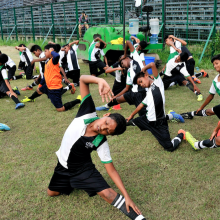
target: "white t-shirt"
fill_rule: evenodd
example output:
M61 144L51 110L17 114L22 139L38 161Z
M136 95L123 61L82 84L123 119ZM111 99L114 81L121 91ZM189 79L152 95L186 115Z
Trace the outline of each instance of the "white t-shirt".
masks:
M215 95L217 92L219 96L220 94L220 82L218 82L219 73L214 79L210 88L209 93Z
M139 7L141 4L141 0L135 0L135 7Z
M43 72L44 69L43 64L45 67L45 62L47 61L43 61L39 62L39 68L42 79L44 76L44 70ZM39 56L39 58L44 58L45 57L45 53L43 51Z
M145 61L144 53L142 51L138 51L138 53L143 63L144 60ZM134 46L135 50L139 44L135 44Z
M90 46L88 50L89 56L89 61L98 61L96 60L100 59L100 54L103 56L105 56L105 54L103 50L104 49L96 48L95 45L97 42L93 41Z
M0 70L1 73L0 80L1 81L8 79L8 74L4 65Z
M27 58L28 56L30 63L33 59L33 57L31 53L27 47L21 54L20 57L22 62L25 62L25 65L28 66L28 63L24 55L25 51L27 55Z
M8 56L8 60L5 65L7 66L5 67L9 67L12 68L13 66L17 66L16 65L12 59Z
M68 69L69 71L74 70L74 67L73 62L75 62L75 64L78 68L76 69L80 69L80 67L78 63L77 54L78 45L74 44L72 47L72 48L75 52L76 58L76 60L72 60L71 57L71 53L74 52L70 49L68 52L67 57Z
M180 41L177 41L177 39L174 43L174 44L176 48L181 50L181 46L182 46ZM177 51L171 46L170 47L170 53L173 53Z
M164 86L163 82L160 76L159 74L157 78L154 78L154 81L148 89L148 91L145 98L142 102L143 104L147 106L147 119L150 121L157 121L157 120L165 118L165 103Z
M190 75L187 70L186 67L185 62L180 62L176 63L175 61L178 56L178 55L174 57L175 58L170 59L166 65L166 70L165 75L169 76L169 77L173 75L172 72L177 71L178 71L184 75L186 77L190 76Z

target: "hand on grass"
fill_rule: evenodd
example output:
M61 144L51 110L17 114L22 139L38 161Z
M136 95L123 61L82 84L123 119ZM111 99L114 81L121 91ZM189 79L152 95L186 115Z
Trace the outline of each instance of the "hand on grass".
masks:
M111 97L114 96L114 95L110 87L107 82L103 79L100 78L98 83L99 89L99 94L100 94L102 98L102 102L104 102L106 98L106 102L108 102L108 97L110 101L111 99Z
M131 207L139 216L141 213L141 212L135 204L130 198L131 197L127 197L126 199L125 197L126 209L129 214L130 210L129 207Z

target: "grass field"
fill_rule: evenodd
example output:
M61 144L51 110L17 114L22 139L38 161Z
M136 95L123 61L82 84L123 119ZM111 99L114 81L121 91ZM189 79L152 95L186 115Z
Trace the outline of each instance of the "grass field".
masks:
M69 196L62 196L51 198L47 197L46 190L57 161L55 153L59 148L64 132L77 113L78 106L66 112L58 113L48 98L44 95L38 98L35 103L27 103L23 109L15 110L13 101L8 98L0 99L0 122L9 125L12 131L0 133L0 213L0 219L62 219L85 220L115 220L128 219L121 213L103 200L98 195L90 199L84 191L76 190ZM220 202L218 197L220 185L220 172L219 161L220 149L206 149L199 151L194 151L188 143L182 142L178 150L172 153L164 151L153 136L148 131L140 132L138 128L128 127L127 131L121 136L110 136L108 140L114 164L121 176L127 190L133 200L141 210L144 216L152 220L178 220L182 219L197 220L220 219ZM197 102L195 95L184 87L174 87L166 91L166 112L171 109L179 113L198 109L202 103ZM170 122L169 126L172 139L180 128L190 131L198 140L208 139L219 120L216 116L210 117L198 117L183 124ZM211 78L201 78L202 84L198 86L206 99L212 81L216 74L214 70L206 69ZM95 151L92 155L94 163L112 188L119 192L105 170ZM19 59L18 52L12 47L2 47L1 51L8 54L18 65ZM97 107L102 104L96 85L91 85L91 93ZM136 107L122 104L122 110L118 111L127 118ZM20 89L33 81L21 79L11 82L12 87L16 86ZM70 91L63 95L63 103L75 99L79 92L78 88L76 94L71 96ZM80 61L81 74L89 74L89 67ZM106 77L102 76L112 87L114 78L110 74ZM36 88L32 91L22 92L19 99L30 96ZM213 107L219 103L219 97L216 97L208 107ZM102 116L105 112L99 112L98 116Z

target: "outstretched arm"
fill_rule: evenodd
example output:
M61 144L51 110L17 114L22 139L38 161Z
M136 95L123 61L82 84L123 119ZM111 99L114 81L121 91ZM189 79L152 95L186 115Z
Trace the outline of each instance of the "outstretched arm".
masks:
M104 49L107 45L106 42L104 42L101 38L97 37L94 41L95 42L99 41L103 43L104 43L105 47L104 45Z
M31 61L31 65L32 65L36 62L46 61L48 59L46 57L42 57L44 58L34 59Z
M99 88L99 93L102 98L103 103L105 100L103 99L106 99L106 102L108 102L108 98L111 99L111 95L113 95L112 91L110 87L106 81L104 79L92 76L86 75L82 75L80 78L80 92L82 99L87 95L90 93L89 86L89 84L98 84Z
M182 45L185 46L187 45L187 42L183 40L172 35L169 35L169 37L171 37L176 40L180 42L181 42Z
M114 68L110 67L108 67L105 71L105 73L110 73L118 70L123 71L123 68L119 67Z
M128 193L125 188L123 183L120 177L113 164L114 163L109 163L104 165L108 174L113 181L124 196L125 198L125 200L127 212L131 212L129 211L129 207L133 208L134 211L139 215L141 214L140 210L138 208L135 204L131 199Z
M20 47L16 46L15 49L20 50L18 51L22 52L27 49L25 48L27 47L22 47L24 46Z
M142 104L141 102L137 107L131 114L127 119L127 122L133 118L144 106L143 102Z
M196 113L199 111L204 109L205 107L206 106L211 102L214 97L214 94L209 94L209 95L206 99L202 105L197 111Z
M174 41L168 40L166 44L172 47L179 53L181 53L181 50L176 47L173 42Z
M214 136L215 138L220 128L220 122L215 129L213 131L212 135L210 136L210 140L213 140Z

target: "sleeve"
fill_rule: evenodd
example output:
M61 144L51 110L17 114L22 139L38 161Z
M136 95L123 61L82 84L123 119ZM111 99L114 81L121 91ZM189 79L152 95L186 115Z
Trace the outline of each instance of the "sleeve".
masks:
M158 73L157 79L155 76L154 79L154 84L159 87L164 86L163 82L159 74Z
M6 69L3 69L1 72L2 76L4 80L8 79L8 75Z
M147 95L142 102L142 104L145 104L143 105L147 106Z
M175 44L176 48L180 49L181 51L181 46L182 46L180 41L176 41Z
M100 50L101 55L104 56L105 56L105 54L103 50Z
M216 94L216 90L214 86L213 81L209 91L210 94L215 95Z
M184 65L180 70L181 73L186 77L190 76L190 75L187 70L186 67L185 63Z
M75 49L75 52L78 48L78 45L74 44L72 47L74 51Z
M130 56L136 61L140 64L144 65L143 64L141 58L136 50L133 50L135 51L131 52ZM143 68L142 65L141 68Z
M60 55L54 51L51 52L51 53L53 57L52 60L52 61L54 65L58 64L60 57Z
M95 105L93 100L91 96L91 94L86 95L84 98L83 98L81 102L80 107L76 116L77 117L75 118L80 117L87 114L96 112Z
M144 53L142 52L140 53L140 57L143 63L144 60L145 61Z
M101 145L101 146L97 148L97 152L99 157L101 161L101 162L105 164L110 163L112 162L112 158L111 158L109 146L107 140Z
M126 84L129 85L133 85L133 82L130 75L130 70L129 68L127 75Z

